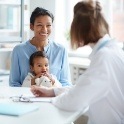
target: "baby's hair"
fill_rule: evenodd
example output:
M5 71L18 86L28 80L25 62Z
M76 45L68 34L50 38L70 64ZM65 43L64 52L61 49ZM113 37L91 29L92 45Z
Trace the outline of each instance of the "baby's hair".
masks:
M42 57L43 58L47 58L47 54L46 56L45 52L40 51L34 52L30 57L29 62L32 67L34 64L34 59L37 58Z

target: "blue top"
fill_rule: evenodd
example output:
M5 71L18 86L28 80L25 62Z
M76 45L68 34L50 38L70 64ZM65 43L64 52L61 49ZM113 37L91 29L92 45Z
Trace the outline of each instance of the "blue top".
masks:
M11 61L11 67L10 71L9 84L10 86L21 87L23 81L27 75L30 70L29 59L32 53L36 52L37 50L37 48L33 45L29 42L31 41L26 41L14 47L12 54ZM56 76L60 83L64 86L70 85L70 76L68 60L68 54L66 49L61 45L57 43L50 41L48 45L44 47L44 49L46 53L49 60L50 73Z

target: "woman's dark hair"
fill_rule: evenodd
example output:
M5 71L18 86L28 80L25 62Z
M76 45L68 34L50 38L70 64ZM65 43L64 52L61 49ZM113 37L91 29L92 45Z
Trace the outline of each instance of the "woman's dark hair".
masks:
M29 61L29 63L32 67L34 64L34 59L37 58L42 57L43 58L47 58L46 54L44 53L46 52L38 51L36 52L35 52L30 56Z
M70 34L71 38L71 42L72 48L78 48L81 43L84 47L84 45L88 45L90 43L95 43L106 34L109 34L109 28L108 24L103 16L101 12L102 9L99 2L97 1L88 0L84 0L77 3L74 7L74 14L73 21L72 21Z
M44 16L46 15L50 17L51 17L53 23L54 19L54 17L52 13L48 10L45 9L41 7L39 7L35 8L35 9L32 13L30 19L30 24L33 24L34 26L35 19L40 16Z

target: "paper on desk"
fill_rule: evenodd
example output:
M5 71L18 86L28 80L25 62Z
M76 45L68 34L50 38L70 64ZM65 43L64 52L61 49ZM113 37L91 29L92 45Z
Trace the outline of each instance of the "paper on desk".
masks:
M29 98L31 102L51 102L52 98L44 97L33 97Z
M29 99L30 102L51 102L52 98L53 97L35 97L32 93L32 95L27 94L23 94L22 97L21 101L25 101L25 99Z

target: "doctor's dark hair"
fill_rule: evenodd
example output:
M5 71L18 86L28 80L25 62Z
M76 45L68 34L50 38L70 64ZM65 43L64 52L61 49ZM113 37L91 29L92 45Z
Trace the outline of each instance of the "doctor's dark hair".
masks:
M88 45L90 43L95 43L106 34L109 34L109 28L108 24L103 16L101 11L102 9L99 2L98 1L88 0L84 0L79 2L74 6L74 14L73 21L72 21L70 34L71 40L71 44L72 48L77 48L81 45Z
M41 7L36 7L32 13L30 19L30 24L33 24L34 26L35 19L40 16L45 16L45 15L49 16L52 20L52 23L54 21L54 17L52 13L48 10L45 9Z
M35 58L47 58L47 55L44 53L46 52L38 51L36 52L35 52L30 56L29 61L30 66L34 66L34 62Z

